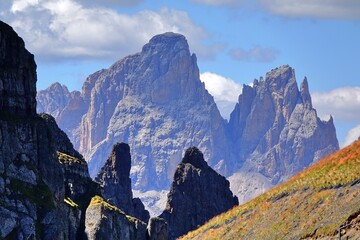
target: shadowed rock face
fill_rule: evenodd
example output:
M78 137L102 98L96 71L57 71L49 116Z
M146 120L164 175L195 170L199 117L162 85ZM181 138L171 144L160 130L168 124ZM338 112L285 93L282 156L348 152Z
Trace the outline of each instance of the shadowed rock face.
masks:
M123 211L127 214L135 217L147 223L149 219L149 213L145 209L141 201L137 198L133 199L130 176L131 161L130 148L128 144L122 143L118 143L113 146L113 149L108 159L100 171L96 179L97 182L99 182L102 188L102 194L106 199L110 203L114 205Z
M63 131L59 129L53 117L47 114L36 115L35 109L36 105L35 97L36 89L36 66L32 56L24 47L24 43L10 27L1 21L0 23L0 150L0 239L85 239L87 234L90 239L99 238L116 239L146 239L146 224L139 220L128 216L123 212L106 202L100 197L92 197L100 194L97 184L90 179L86 160L74 149L72 144ZM131 190L131 183L129 177L131 161L128 145L121 144L114 146L114 152L110 158L110 168L116 172L108 174L115 184L125 180L127 193L130 197L133 214L142 213L141 217L146 221L149 217L139 199L132 199ZM101 229L93 228L100 225Z
M167 221L169 230L169 238L174 239L186 233L191 230L195 229L213 217L228 210L234 206L238 205L238 201L237 197L233 195L229 188L229 182L222 176L209 167L205 161L201 152L196 147L192 147L186 150L185 155L182 161L178 166L174 175L174 180L171 186L165 211L159 216Z
M81 203L89 202L88 194L91 194L92 181L88 173L87 164L81 155L76 151L64 132L59 129L53 117L46 114L36 115L36 102L35 98L36 90L36 66L33 56L25 49L23 40L13 31L11 27L0 21L0 157L0 239L75 239L82 236L81 231L84 227L84 221L83 206L76 207L64 203L64 199L82 200ZM71 187L75 181L77 187Z
M10 26L0 21L0 27L1 31L0 38L0 111L18 115L19 116L34 116L36 113L36 102L35 98L36 94L36 83L37 79L36 72L36 64L34 60L34 56L25 49L25 45L23 41Z

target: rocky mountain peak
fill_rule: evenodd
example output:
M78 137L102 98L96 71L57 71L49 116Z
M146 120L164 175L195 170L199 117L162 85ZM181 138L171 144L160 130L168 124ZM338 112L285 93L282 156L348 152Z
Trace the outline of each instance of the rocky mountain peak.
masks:
M300 91L302 99L302 100L304 104L307 108L312 109L312 103L311 96L309 90L308 82L306 77L305 77L300 86Z
M157 54L161 54L165 52L178 52L183 50L188 51L189 51L189 47L186 39L183 35L176 33L171 32L167 32L162 34L157 35L150 39L149 43L144 45L142 49L142 53L145 53L153 55Z
M222 118L211 95L207 91L200 79L195 55L190 53L189 46L185 37L175 33L165 33L153 37L143 48L141 52L121 59L107 69L100 70L89 76L83 86L82 98L83 105L79 104L76 112L69 114L71 100L59 116L60 124L64 122L64 116L72 117L71 122L62 125L76 146L89 162L89 170L92 177L96 175L111 151L113 144L117 142L127 142L131 146L132 164L132 176L136 189L147 190L163 190L169 187L173 172L180 160L186 146L195 145L201 149L212 166L225 159L228 148L225 138L225 122Z
M134 200L132 193L130 174L131 162L130 148L128 144L124 143L116 143L113 147L112 152L97 176L96 181L100 183L102 195L106 198L107 201L120 209L126 213L139 219L145 222L149 221L149 213L145 209L141 201L136 198Z
M196 147L192 147L186 150L185 155L182 161L177 167L168 197L166 208L164 212L159 216L168 222L169 235L169 239L174 239L203 224L213 217L232 208L233 206L238 205L238 201L237 197L233 195L229 188L229 182L223 177L206 164L202 153Z
M187 149L183 158L181 162L185 164L188 163L199 169L203 169L208 166L208 165L204 159L204 157L202 153L198 148L194 147L191 147Z
M111 161L112 169L112 174L116 174L120 177L122 176L128 178L128 177L130 173L131 163L130 148L128 144L124 143L116 143L113 147L113 149L109 159Z
M67 87L57 82L56 82L52 84L47 88L47 89L39 91L37 94L37 98L38 102L37 107L37 112L42 113L40 112L44 112L48 113L57 118L61 113L62 110L67 106L71 99L71 95Z
M229 123L229 133L233 139L235 154L239 160L237 164L246 174L250 171L261 172L257 179L263 183L259 185L268 185L264 178L271 179L270 183L275 185L323 157L335 151L339 148L334 126L332 121L323 122L317 117L316 110L312 106L307 79L305 78L299 89L295 77L295 71L288 64L267 72L265 80L254 82L253 86L244 87L242 93L239 97L239 101L231 115ZM239 191L232 189L242 195ZM242 167L239 163L243 163Z
M36 113L36 83L37 79L36 72L36 64L34 60L34 56L26 50L24 42L11 27L0 20L0 64L1 68L0 75L0 112L7 112L21 116L34 116Z

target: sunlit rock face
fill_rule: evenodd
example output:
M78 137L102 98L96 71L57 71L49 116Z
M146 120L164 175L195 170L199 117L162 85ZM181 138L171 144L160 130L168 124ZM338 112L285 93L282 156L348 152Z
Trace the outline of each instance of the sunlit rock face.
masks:
M173 33L165 33L154 37L144 46L141 52L124 58L107 69L100 70L89 76L84 83L81 93L62 91L58 85L50 91L71 96L66 107L55 107L53 112L59 112L58 122L88 162L90 175L94 177L103 165L116 142L127 142L131 148L132 164L130 174L134 188L137 192L169 190L174 172L186 148L196 146L203 152L208 164L225 176L229 177L233 192L239 196L240 202L250 199L284 180L328 154L339 149L332 117L329 121L321 121L313 108L306 77L298 88L293 69L287 65L271 70L264 79L254 81L253 85L244 87L228 123L221 117L213 98L201 83L195 55L190 53L188 44L184 36ZM56 99L55 95L48 94L44 91L41 95ZM47 101L39 99L45 110ZM248 178L256 179L250 182Z
M83 86L81 97L74 106L81 112L85 104L86 112L81 116L73 116L72 126L64 124L64 117L67 113L68 105L59 111L59 125L63 127L73 141L75 145L89 162L89 171L92 176L96 175L107 158L111 151L112 145L116 142L125 142L129 144L131 149L132 163L131 175L134 188L144 190L155 189L160 190L169 188L173 173L185 149L192 145L198 146L204 153L210 164L224 171L226 170L224 161L229 153L225 133L225 123L218 110L212 96L208 93L200 79L195 55L190 53L188 44L184 36L173 33L165 33L154 37L145 45L140 53L129 56L117 62L107 69L101 70L89 76ZM46 106L46 102L39 97L53 96L42 91L38 98ZM54 92L55 86L48 90ZM58 93L69 94L62 90Z
M237 159L236 163L242 172L254 172L262 174L256 177L261 183L258 187L260 194L267 186L275 185L291 176L325 156L339 149L333 119L326 121L321 121L317 116L316 110L312 107L311 97L309 92L308 83L306 77L302 82L299 89L296 82L294 70L286 65L275 69L266 74L266 78L254 81L253 86L244 86L243 91L235 108L231 115L228 127L232 148ZM237 186L238 190L232 189L236 192L244 194L244 186ZM238 185L239 178L234 176L232 185ZM255 191L249 186L248 191ZM268 181L264 180L263 175Z

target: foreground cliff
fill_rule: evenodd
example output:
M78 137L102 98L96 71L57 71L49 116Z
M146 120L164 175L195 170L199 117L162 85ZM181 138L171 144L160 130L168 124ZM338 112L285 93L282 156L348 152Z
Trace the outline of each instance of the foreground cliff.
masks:
M45 114L40 116L36 114L36 66L33 55L26 50L22 39L18 37L11 27L0 21L0 65L1 69L0 82L0 191L0 237L18 239L56 239L77 238L83 215L80 208L73 211L69 205L65 203L63 199L80 198L85 202L92 182L88 174L86 163L80 154L73 149L72 145L65 135L57 126L53 118ZM76 189L70 189L71 178L81 174L81 181ZM65 155L78 162L74 165L69 161L60 162L60 158ZM69 176L69 182L64 182L65 174ZM84 168L77 169L77 166L84 164ZM82 189L86 185L87 190Z
M76 151L64 132L59 129L53 117L46 114L36 115L36 66L33 55L26 50L23 41L13 30L10 26L0 21L0 157L0 239L93 239L98 235L103 236L99 231L103 231L107 234L111 230L116 228L114 239L147 239L146 224L135 218L130 217L105 201L98 202L100 191L98 184L92 181L89 175L87 163L82 156ZM91 223L102 226L100 230L88 228ZM108 220L115 219L116 223ZM108 219L103 219L104 214Z
M295 176L286 182L247 203L216 217L195 231L188 234L182 239L338 239L338 235L345 239L359 239L360 219L360 140L351 145L323 159Z
M186 150L185 155L181 162L178 166L174 175L174 179L169 193L166 208L160 216L167 221L169 230L169 238L172 239L179 237L203 224L210 219L215 216L230 209L238 204L238 198L232 194L229 188L229 182L222 176L209 167L205 160L201 151L194 147L192 147Z

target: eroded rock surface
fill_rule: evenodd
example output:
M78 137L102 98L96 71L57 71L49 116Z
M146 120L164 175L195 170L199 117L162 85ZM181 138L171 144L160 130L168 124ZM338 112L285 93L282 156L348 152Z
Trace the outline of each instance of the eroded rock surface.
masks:
M159 216L167 221L169 230L169 238L174 239L181 236L189 231L197 228L213 217L232 208L238 204L238 198L234 196L230 190L229 181L224 177L219 174L210 167L208 165L204 159L203 154L195 146L187 149L181 163L177 167L168 197L166 208L164 212Z
M96 180L100 185L102 194L107 201L123 211L127 214L135 217L147 223L150 217L149 212L145 210L144 206L141 201L137 198L133 198L131 186L130 171L131 165L131 161L130 148L128 144L124 143L118 143L113 146L113 149L110 156L101 169L97 177L96 176Z

